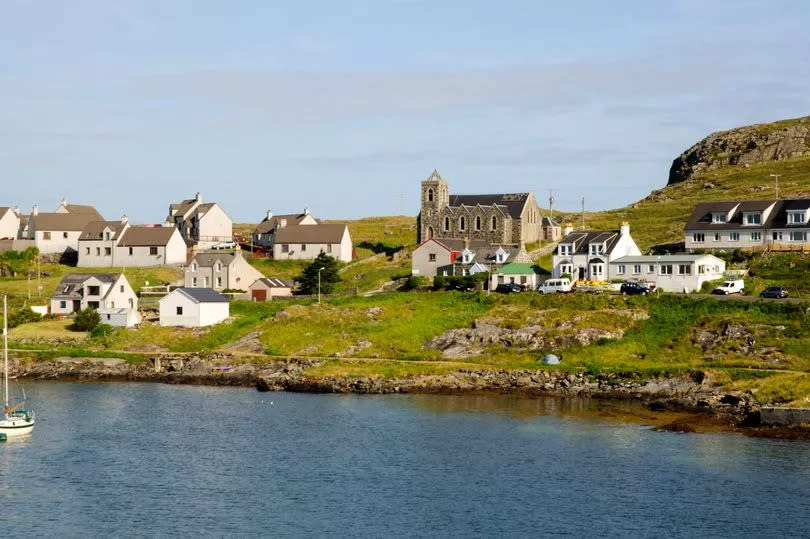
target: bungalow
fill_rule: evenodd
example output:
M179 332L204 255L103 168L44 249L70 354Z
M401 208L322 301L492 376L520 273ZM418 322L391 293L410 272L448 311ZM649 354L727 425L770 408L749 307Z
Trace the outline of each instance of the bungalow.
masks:
M665 291L686 293L700 290L704 282L722 279L725 273L726 265L722 259L709 254L674 254L668 255L625 256L614 260L610 262L611 274L617 279L640 281L648 282Z
M233 240L233 229L231 219L217 203L203 203L202 195L198 192L193 199L184 200L179 203L170 204L166 224L177 228L185 241L190 245L195 245L201 249L209 248L221 242L229 242Z
M685 227L685 246L687 250L748 248L772 245L810 245L810 199L723 201L700 203L694 209Z
M178 288L159 300L159 324L163 326L186 327L202 327L216 324L225 320L229 317L229 306L228 299L211 288Z
M543 278L548 276L548 272L531 262L512 262L496 270L491 277L490 286L493 290L500 284L508 283L521 285L528 289L535 290Z
M265 276L242 257L242 250L237 248L234 252L206 252L196 254L185 268L184 277L184 286L189 289L196 288L212 288L219 291L226 290L245 290L257 280Z
M279 260L309 260L314 259L322 252L340 261L349 262L353 259L353 248L348 226L344 224L321 224L313 225L309 224L291 225L282 222L275 232L273 243L273 258Z
M257 246L272 252L276 230L289 225L316 225L320 223L313 217L309 209L305 208L304 212L299 214L289 214L275 215L268 210L265 218L257 226L253 233L253 243Z
M100 314L112 314L118 310L123 309L130 311L123 318L128 321L134 321L132 325L140 321L137 315L138 303L138 298L124 274L107 273L89 274L74 273L65 275L51 298L50 307L51 314L58 315L69 315L88 308L98 310ZM116 319L121 319L120 315L116 313Z
M269 301L276 297L292 296L293 281L263 277L255 281L248 289L248 298L252 301Z
M86 226L79 239L79 258L78 265L82 267L147 267L186 263L186 245L176 227L154 226L130 226L127 217L123 216L120 221L93 221Z
M615 277L611 273L610 261L625 256L640 256L641 252L630 234L630 226L625 221L618 230L608 231L582 231L574 232L571 227L567 227L552 258L552 278L558 278L566 274L572 276L573 280L607 281Z

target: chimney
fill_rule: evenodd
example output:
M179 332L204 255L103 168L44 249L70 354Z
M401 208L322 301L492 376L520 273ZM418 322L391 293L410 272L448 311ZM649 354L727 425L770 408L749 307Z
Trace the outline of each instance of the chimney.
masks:
M620 235L622 236L629 235L630 233L630 227L629 222L625 221L621 223L620 228Z
M19 218L20 214L20 210L19 206L15 206L13 209L13 211Z
M126 214L123 214L120 220L122 224L127 224L128 222L128 218Z
M566 223L563 229L563 237L567 236L573 232L573 228L571 224L567 223Z
M196 192L195 199L197 202L201 202L202 200L201 194L200 192Z
M464 249L469 249L469 245L470 241L468 237L465 237L463 241L464 247Z
M39 213L38 209L38 205L34 205L32 209L32 211L31 215L33 216L37 216Z
M66 207L68 203L65 197L64 196L61 200L60 205Z
M304 214L306 215L310 215L311 213L309 208L307 206L304 210Z
M283 218L281 220L280 218L279 227L282 228L283 228L287 226L287 219Z
M271 210L267 210L266 216L266 220L271 220L273 215Z

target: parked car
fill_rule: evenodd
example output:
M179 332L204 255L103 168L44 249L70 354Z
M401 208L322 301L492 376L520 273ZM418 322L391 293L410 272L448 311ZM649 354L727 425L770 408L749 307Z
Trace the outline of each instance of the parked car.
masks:
M760 293L760 298L765 298L782 299L788 297L788 292L785 288L773 286L772 287L768 287Z
M524 288L520 285L515 283L501 283L497 285L495 290L496 292L505 294L522 292Z
M737 280L729 280L725 281L719 286L715 288L712 292L712 294L722 295L726 295L738 293L742 294L744 287L744 281L741 279Z
M212 249L218 250L235 249L237 245L234 241L225 241L212 245Z
M620 288L620 293L623 295L648 295L652 289L648 286L644 284L639 282L631 282L623 282Z
M572 291L573 286L571 282L568 278L560 278L558 279L549 279L538 286L537 291L544 294L551 293L567 293Z

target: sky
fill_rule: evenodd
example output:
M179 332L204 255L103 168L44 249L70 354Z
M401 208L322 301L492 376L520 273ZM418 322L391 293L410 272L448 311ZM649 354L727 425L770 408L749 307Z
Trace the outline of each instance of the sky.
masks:
M544 207L552 189L557 209L578 210L583 196L588 210L623 206L666 184L670 164L677 155L712 131L810 114L810 2L598 1L356 1L58 0L3 0L0 44L0 205L53 210L63 196L70 202L95 204L108 219L127 214L134 223L161 222L170 203L202 193L203 200L219 202L235 222L259 222L267 210L285 214L309 208L319 218L339 218L418 213L419 183L437 168L456 194L534 191Z

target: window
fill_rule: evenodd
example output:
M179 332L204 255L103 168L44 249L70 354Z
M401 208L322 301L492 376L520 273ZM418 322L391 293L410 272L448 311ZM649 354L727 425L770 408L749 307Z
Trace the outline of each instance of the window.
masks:
M592 264L591 267L591 275L592 279L597 280L599 279L603 276L604 270L603 264Z
M719 242L721 240L721 236L720 233L715 233L714 236L714 240L715 242Z
M749 213L745 215L745 225L757 225L761 224L761 213Z
M95 296L101 295L100 294L100 287L98 286L88 286L88 295Z
M520 277L520 284L525 285L527 282L527 276L524 275Z
M90 255L90 249L88 246L86 249L86 255Z
M436 254L434 253L430 253L429 256L429 262L436 262Z
M101 252L100 247L96 247L96 256L100 256Z
M591 244L590 247L590 253L593 255L602 254L604 251L604 244Z
M124 293L124 286L122 285L120 285L120 292L123 293Z
M176 309L176 315L181 316L179 315L183 315L183 307L181 306L177 306Z
M107 314L106 317L107 320L110 320L111 319L111 315L109 314Z
M704 242L705 240L705 234L703 233L694 233L693 236L693 242L700 243Z
M805 221L805 216L804 211L792 211L788 213L788 224L803 224Z
M691 265L689 264L679 264L678 269L678 274L681 275L691 275Z
M740 236L739 232L730 232L729 235L729 241L739 241L740 237Z
M115 303L116 302L112 301L110 303L110 308L114 309L115 307Z
M109 232L105 232L105 240L110 240L110 234Z
M655 273L655 265L653 264L649 264L648 267L648 273L653 274L651 273Z
M790 234L790 241L795 242L802 242L806 241L806 232L802 231L791 231Z
M129 246L128 251L129 256L133 256L133 247L130 247Z
M301 252L305 252L306 250L306 244L301 244Z
M481 229L481 220L480 216L476 216L475 219L475 229L476 231L480 231Z
M105 247L105 256L111 256L111 247Z
M192 287L197 287L198 281L197 277L192 277Z
M450 221L449 217L445 217L444 220L444 231L446 232L450 230Z
M222 279L221 277L217 277L217 288L221 288L222 286Z
M780 241L783 239L783 235L781 231L776 231L772 233L772 239L775 241Z
M626 266L622 264L619 264L617 268L617 274L620 275L624 275L625 273Z
M67 307L67 302L65 301L60 301L60 308L63 309Z
M726 214L713 214L713 221L716 223L725 223L726 221Z
M45 231L44 233L43 231L43 239L46 240L50 240L51 238L51 234L49 231Z
M68 234L67 232L63 232L63 239L67 239L68 238Z
M434 194L432 189L428 189L427 195L428 201L429 202L433 202L434 198Z
M282 253L287 253L289 252L289 248L288 244L283 244L282 247Z
M209 279L206 275L203 279L203 286L204 288L208 288L209 286Z
M639 264L635 265L634 264L633 273L635 275L641 274L642 268L643 267Z
M464 231L466 227L465 228L466 223L465 221L465 217L462 216L460 219L459 224L460 230L463 231Z
M333 248L332 244L327 244L327 253L332 253Z
M491 219L491 230L494 231L497 229L497 217L493 216Z
M156 246L150 246L149 249L149 254L153 256L157 255L158 253L158 247Z
M219 262L218 261L215 267L215 270L218 272L222 271L221 270L221 263Z
M751 232L750 237L751 241L758 242L762 240L761 232Z
M663 275L672 275L673 271L673 266L670 264L662 264L660 267L660 274Z

